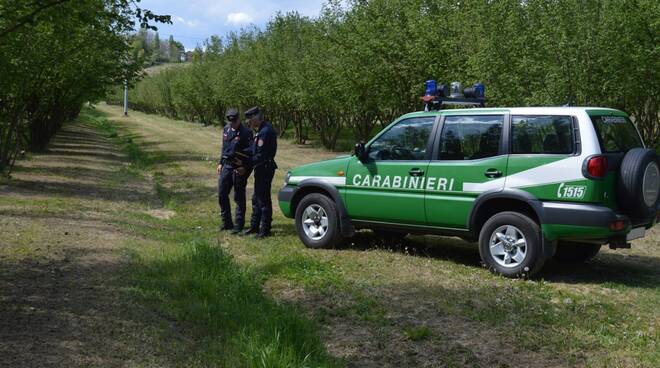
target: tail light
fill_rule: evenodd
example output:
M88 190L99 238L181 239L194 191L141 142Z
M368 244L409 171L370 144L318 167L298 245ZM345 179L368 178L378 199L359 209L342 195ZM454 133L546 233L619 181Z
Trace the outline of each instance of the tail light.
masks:
M618 220L611 223L610 224L610 230L615 231L621 231L625 229L626 227L626 221L624 220Z
M587 160L586 165L586 172L590 178L603 178L607 174L608 164L607 157L603 156L593 156Z

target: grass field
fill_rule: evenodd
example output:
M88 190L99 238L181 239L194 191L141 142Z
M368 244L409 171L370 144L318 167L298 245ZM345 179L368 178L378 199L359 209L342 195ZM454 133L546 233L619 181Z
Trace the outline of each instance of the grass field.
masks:
M74 339L65 350L54 353L57 341L71 339L68 330L52 333L52 348L40 354L17 347L30 338L4 313L0 313L0 338L0 353L26 366L40 366L38 358L79 365L183 366L210 366L491 367L660 367L660 235L657 228L630 250L604 251L591 263L583 265L548 264L538 279L528 281L499 278L480 268L477 247L454 238L410 237L398 244L382 244L368 232L361 232L345 249L309 251L296 237L293 222L274 210L274 236L262 242L219 233L215 165L221 134L219 128L205 127L136 112L124 119L119 107L101 105L65 129L64 136L49 153L20 162L14 180L0 185L0 226L15 229L0 236L0 311L19 312L24 321L34 321L40 310L55 310L56 322L86 321L78 329L92 336L88 343ZM280 141L273 191L277 191L288 168L337 155ZM35 295L44 299L48 292L31 285L41 280L30 272L49 274L53 268L60 270L52 277L57 285L80 286L80 294L67 296L82 307L70 309L55 303L34 306ZM101 310L101 318L87 318L90 310ZM96 359L80 358L91 351Z

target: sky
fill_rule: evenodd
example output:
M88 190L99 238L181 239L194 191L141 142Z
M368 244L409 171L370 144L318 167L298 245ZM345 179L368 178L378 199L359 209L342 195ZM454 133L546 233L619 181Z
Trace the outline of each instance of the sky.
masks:
M139 3L141 8L148 9L159 15L170 15L173 23L172 25L156 24L161 39L165 39L172 35L174 39L184 44L186 50L193 50L197 44L202 45L204 40L212 35L223 36L231 31L237 31L245 27L252 25L263 28L270 18L274 16L276 12L297 11L304 16L317 17L325 0L284 0L280 1L272 0L262 1L248 0L143 0Z

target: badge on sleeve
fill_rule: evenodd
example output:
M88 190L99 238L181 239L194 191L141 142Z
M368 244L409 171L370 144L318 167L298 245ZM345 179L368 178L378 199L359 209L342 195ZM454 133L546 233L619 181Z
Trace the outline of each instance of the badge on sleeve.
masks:
M264 142L263 139L259 139L257 143L259 147L263 146Z

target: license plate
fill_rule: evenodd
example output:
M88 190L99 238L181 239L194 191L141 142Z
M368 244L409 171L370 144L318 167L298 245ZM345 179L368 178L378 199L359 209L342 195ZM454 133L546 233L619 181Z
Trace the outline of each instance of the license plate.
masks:
M635 228L630 231L627 235L626 240L629 241L640 238L644 237L646 228L642 227L638 227L640 228Z

